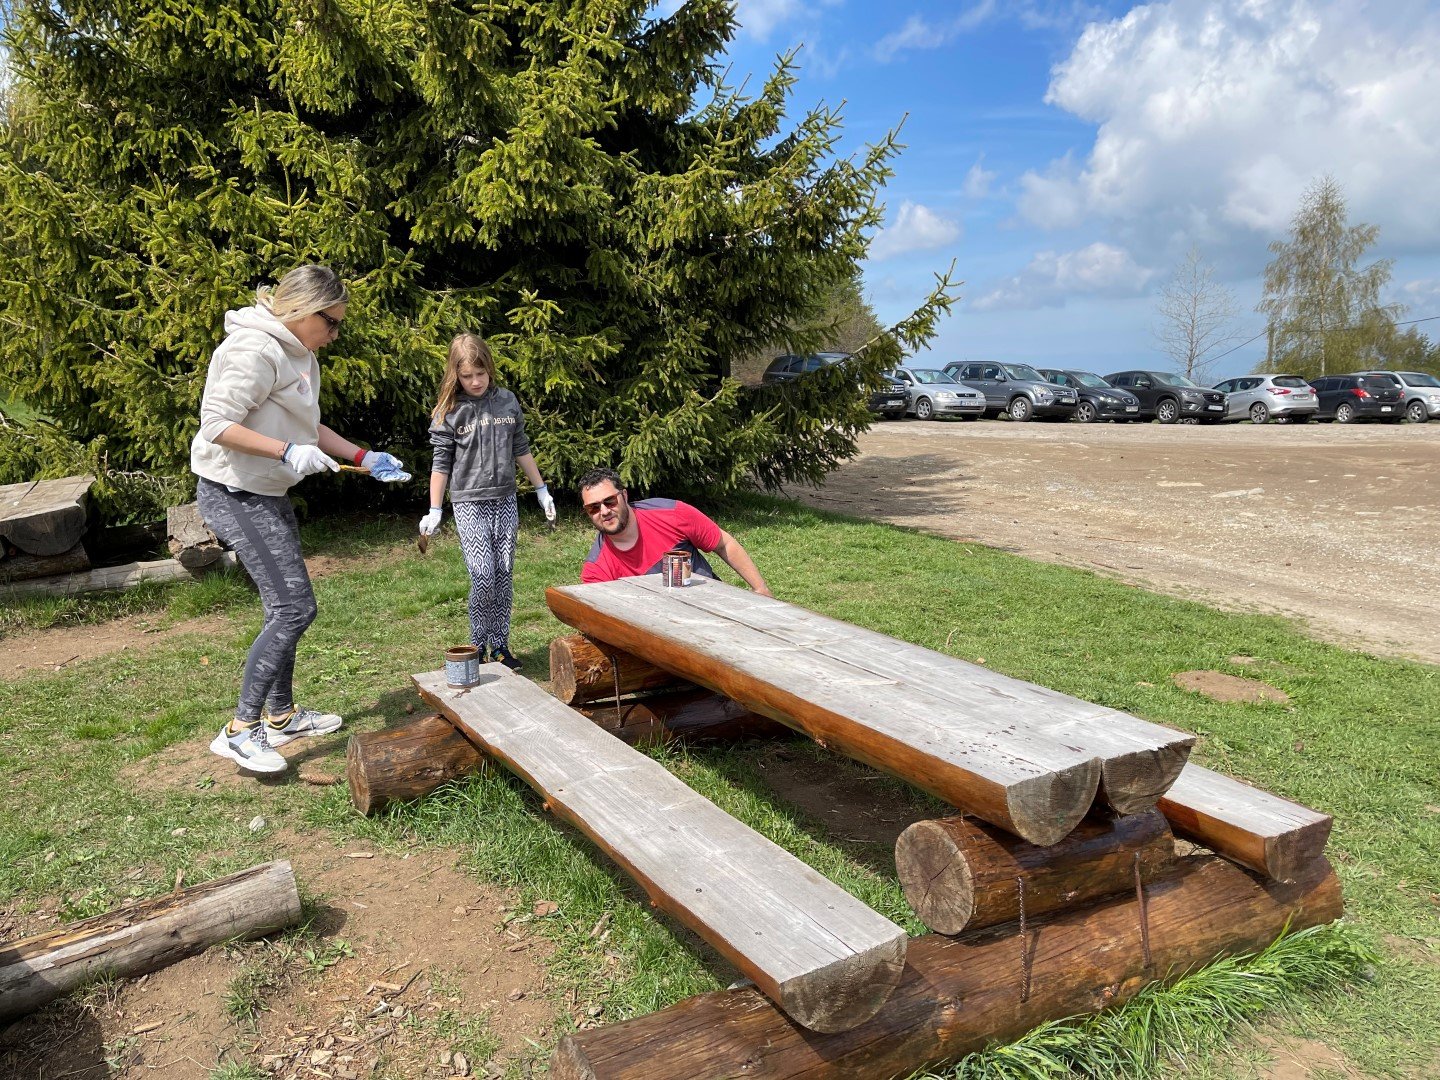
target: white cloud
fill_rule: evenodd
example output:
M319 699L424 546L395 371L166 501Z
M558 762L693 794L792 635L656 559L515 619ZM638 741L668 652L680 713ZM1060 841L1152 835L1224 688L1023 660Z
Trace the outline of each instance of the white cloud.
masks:
M996 172L984 169L983 165L984 155L982 154L967 172L962 189L967 198L982 199L988 196L992 185L997 176Z
M1041 227L1062 228L1099 220L1113 224L1130 248L1151 258L1170 257L1190 244L1237 244L1250 249L1285 232L1304 188L1323 173L1335 176L1348 196L1352 219L1380 224L1383 241L1426 252L1440 249L1440 93L1436 92L1433 57L1440 51L1440 15L1414 0L1375 4L1348 0L1321 5L1307 0L1174 0L1137 7L1120 19L1088 25L1068 58L1054 69L1046 101L1099 126L1094 145L1081 163L1065 158L1021 178L1020 214Z
M1440 279L1421 279L1409 281L1399 288L1399 301L1410 309L1417 311L1421 315L1440 314Z
M997 6L995 0L981 0L953 18L934 23L918 15L910 15L899 30L885 36L874 47L874 57L883 62L888 62L901 52L917 49L939 48L983 24L995 14Z
M1103 242L1096 242L1079 250L1061 253L1046 251L1038 253L1021 273L1005 280L974 302L976 310L1021 309L1062 306L1068 297L1078 295L1103 296L1133 296L1142 292L1155 273L1139 265L1128 251Z
M960 238L962 230L959 224L920 204L904 201L891 223L877 233L870 244L869 257L873 260L883 260L907 253L935 249L951 244Z
M806 6L799 0L737 0L736 11L737 21L746 33L764 41L778 25L792 20L807 12Z

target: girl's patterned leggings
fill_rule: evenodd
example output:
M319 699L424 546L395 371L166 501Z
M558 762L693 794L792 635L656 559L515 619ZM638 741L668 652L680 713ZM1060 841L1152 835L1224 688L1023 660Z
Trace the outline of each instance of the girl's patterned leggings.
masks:
M496 648L508 646L513 594L513 567L519 519L516 498L512 496L502 499L452 504L455 521L471 583L468 606L472 643L480 649L483 657Z

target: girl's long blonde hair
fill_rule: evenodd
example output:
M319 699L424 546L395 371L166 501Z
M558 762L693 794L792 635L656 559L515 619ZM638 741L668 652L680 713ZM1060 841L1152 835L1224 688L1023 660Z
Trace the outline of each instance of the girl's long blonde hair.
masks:
M471 333L462 333L455 336L450 344L437 399L431 415L433 426L440 426L455 405L455 400L459 392L459 369L464 363L483 370L488 374L489 386L493 387L498 385L497 373L492 353L487 343L478 335Z

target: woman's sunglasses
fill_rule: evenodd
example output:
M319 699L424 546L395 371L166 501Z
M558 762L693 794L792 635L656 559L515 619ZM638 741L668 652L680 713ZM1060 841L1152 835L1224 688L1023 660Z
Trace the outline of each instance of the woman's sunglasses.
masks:
M337 336L340 330L342 320L336 319L322 311L315 312L324 322L331 333Z
M593 517L601 511L602 507L608 509L615 509L618 505L621 496L618 492L600 500L583 504L583 508L588 515Z

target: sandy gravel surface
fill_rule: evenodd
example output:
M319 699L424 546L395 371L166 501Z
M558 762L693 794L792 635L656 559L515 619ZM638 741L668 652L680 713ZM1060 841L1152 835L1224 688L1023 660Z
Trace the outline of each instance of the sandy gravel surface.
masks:
M1355 647L1440 662L1440 425L1228 425L1221 427L906 420L878 424L861 439L862 455L836 472L819 492L796 488L789 493L811 504L1003 548L1026 557L1096 570L1152 589L1233 609L1285 614L1303 621L1315 635Z

